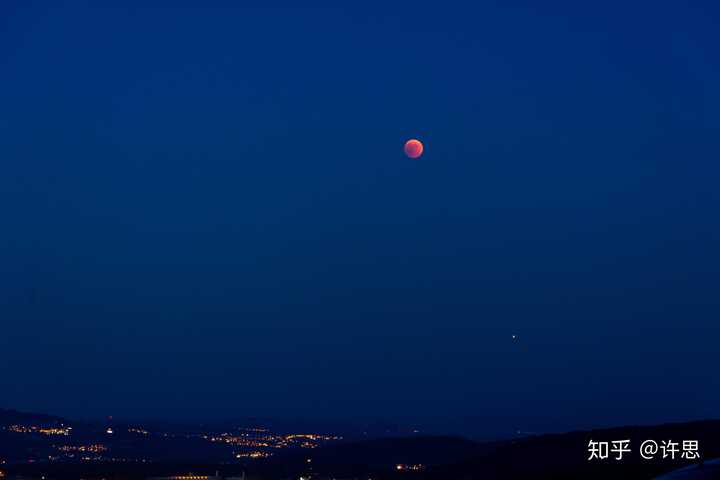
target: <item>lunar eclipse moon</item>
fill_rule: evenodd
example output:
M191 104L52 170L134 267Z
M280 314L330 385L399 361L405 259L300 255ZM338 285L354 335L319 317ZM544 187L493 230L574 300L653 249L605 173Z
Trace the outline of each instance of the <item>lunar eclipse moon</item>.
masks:
M404 148L404 152L409 158L416 159L420 157L423 154L424 148L423 144L417 139L410 139L405 143Z

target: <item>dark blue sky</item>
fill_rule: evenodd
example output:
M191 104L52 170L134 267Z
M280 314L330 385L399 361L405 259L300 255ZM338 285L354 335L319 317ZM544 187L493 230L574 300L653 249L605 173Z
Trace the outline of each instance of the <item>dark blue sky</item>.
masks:
M712 2L471 2L319 4L231 7L239 2L70 2L9 1L0 5L0 320L1 406L81 416L103 415L184 418L260 415L292 417L420 419L449 430L471 430L484 435L720 416L720 382L716 369L720 306L720 193L720 114L719 7ZM403 156L402 143L411 136L423 139L427 153L417 162Z

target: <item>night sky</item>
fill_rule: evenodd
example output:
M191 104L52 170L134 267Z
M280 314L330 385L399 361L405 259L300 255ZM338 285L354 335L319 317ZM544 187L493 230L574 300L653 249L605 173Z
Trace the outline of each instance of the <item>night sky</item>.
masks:
M720 308L720 59L720 7L714 2L435 2L275 5L211 1L42 2L6 0L0 6L0 406L75 416L204 419L247 416L314 419L420 421L439 429L487 436L720 416L720 379L717 373ZM403 154L403 142L415 136L425 143L425 155L414 161Z

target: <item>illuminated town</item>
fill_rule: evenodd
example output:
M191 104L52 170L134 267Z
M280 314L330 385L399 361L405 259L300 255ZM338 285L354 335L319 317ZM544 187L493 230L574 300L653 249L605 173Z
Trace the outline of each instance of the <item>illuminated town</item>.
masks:
M342 437L337 436L314 434L273 434L266 430L254 429L243 429L243 432L238 434L225 433L215 436L207 437L212 442L221 442L233 445L248 447L255 447L279 449L296 447L312 449L329 442L342 440Z
M52 451L43 457L31 458L26 461L33 462L43 461L58 462L74 460L104 462L114 462L149 461L148 459L132 457L110 456L115 439L122 439L125 432L129 437L149 438L168 441L177 439L202 441L215 445L221 445L227 448L227 459L247 460L271 458L277 450L314 449L324 445L342 440L343 436L314 433L273 433L268 428L252 427L242 427L230 432L201 432L155 431L136 426L125 428L121 431L109 425L96 434L106 437L106 443L79 443L71 442L75 434L71 426L29 425L13 424L1 428L12 434L27 436L57 436L68 437L68 442L60 444L54 442L51 446Z
M33 425L28 426L24 425L12 425L5 427L7 431L18 433L37 433L48 436L57 435L67 436L71 434L72 427L45 427Z
M138 472L127 478L142 480L154 479L171 480L290 480L360 479L367 480L367 476L348 475L339 476L328 473L326 465L336 461L332 448L345 446L364 437L364 429L354 433L354 438L325 431L291 430L282 431L276 426L222 424L211 426L181 426L116 422L111 417L93 422L75 422L53 417L39 417L38 421L7 421L4 425L0 414L0 446L13 445L14 449L0 451L0 479L77 480L76 472L94 471L103 472ZM425 470L425 465L416 461L398 462L387 459L375 462L373 467L405 478ZM108 474L96 477L81 475L87 480L100 480L112 477ZM289 469L295 473L290 477L278 474ZM65 476L47 475L47 472L67 472ZM363 460L352 460L351 465L363 465ZM407 434L414 434L418 430L407 428ZM9 412L11 418L15 417L15 412ZM373 475L377 480L384 477Z

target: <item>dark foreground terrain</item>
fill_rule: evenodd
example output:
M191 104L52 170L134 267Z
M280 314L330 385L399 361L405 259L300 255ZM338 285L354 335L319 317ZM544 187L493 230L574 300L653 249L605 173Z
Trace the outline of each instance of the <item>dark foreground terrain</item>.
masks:
M77 422L57 417L0 410L0 477L38 479L144 479L152 477L193 476L197 480L238 477L250 480L301 479L415 479L419 480L490 479L650 479L690 465L700 465L701 477L695 472L689 477L678 474L677 478L720 478L707 460L720 457L720 421L712 420L698 422L618 428L526 437L503 441L481 443L457 437L423 436L398 430L368 438L367 434L304 430L292 431L234 422L219 425L185 426L158 424L139 425L112 422ZM617 452L607 451L607 458L588 460L590 440L600 442L630 440L621 460L616 460ZM656 441L659 447L651 461L640 456L640 445L647 440ZM697 441L699 460L683 448L683 441ZM670 446L663 451L663 442ZM676 441L677 451L672 451Z

